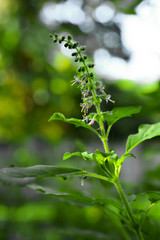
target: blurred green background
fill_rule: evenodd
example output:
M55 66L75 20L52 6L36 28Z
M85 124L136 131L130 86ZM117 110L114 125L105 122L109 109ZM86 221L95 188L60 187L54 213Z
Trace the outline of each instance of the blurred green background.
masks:
M81 118L80 99L80 92L75 86L71 86L71 81L76 71L76 67L71 58L63 54L58 45L52 43L49 34L56 32L63 34L69 33L73 35L74 39L87 46L89 56L92 60L94 50L101 47L106 48L113 56L117 56L127 61L130 56L124 49L121 39L120 27L112 19L106 24L99 23L92 17L92 13L103 1L70 1L75 3L89 15L92 22L84 23L71 17L66 20L60 13L59 20L51 21L49 17L49 9L55 8L60 3L63 10L63 4L69 1L21 0L0 0L0 160L0 166L5 167L13 165L23 167L39 164L53 164L86 167L86 163L77 160L66 163L62 162L63 154L67 151L76 151L84 148L83 144L87 146L89 151L95 150L97 146L101 148L100 144L94 136L88 132L60 122L48 122L49 117L55 112L61 112L67 117L74 117ZM114 229L116 235L115 228L99 208L91 207L81 208L67 202L60 202L48 196L43 196L25 187L11 186L1 184L0 209L0 240L39 240L44 239L48 240L73 239L106 239ZM141 105L143 109L139 115L133 118L121 120L112 130L110 136L111 146L116 148L121 153L124 149L124 142L128 134L136 132L139 124L144 123L154 123L160 121L160 88L159 81L147 84L139 84L130 80L122 79L115 81L105 78L107 92L111 94L117 106ZM116 194L110 185L94 182L94 184L88 183L82 188L80 180L65 182L60 180L55 181L47 179L46 184L61 190L79 190L85 193L89 192L96 196L100 195L105 196L105 188L109 189L108 194ZM154 166L156 166L159 153L159 138L143 145L137 155L144 159L135 169L138 173L138 180L140 179L141 169L148 169L151 165L151 156L155 156ZM134 7L142 1L120 1L109 1L114 6L115 12L122 12L128 14L135 14ZM119 44L110 48L103 46L100 40L101 36L107 29L116 33L119 38ZM130 171L128 168L128 175L124 173L124 180L129 180ZM141 185L145 188L149 188L147 180ZM108 109L112 109L113 105L109 104ZM136 177L130 180L136 181ZM132 188L136 187L133 182ZM48 16L45 10L48 9ZM104 110L107 106L102 106Z

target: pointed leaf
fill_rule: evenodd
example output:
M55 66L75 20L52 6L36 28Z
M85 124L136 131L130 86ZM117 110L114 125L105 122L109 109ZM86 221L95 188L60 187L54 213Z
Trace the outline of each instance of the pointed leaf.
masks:
M130 152L132 149L142 142L148 139L150 139L157 136L160 136L160 123L155 123L157 124L148 124L140 125L140 127L138 129L138 133L133 135L130 135L127 140L126 149L126 153Z
M14 181L18 182L16 183L21 183L20 180L16 180L20 178L21 179L29 178L28 180L31 178L47 177L64 176L70 174L76 174L80 172L81 172L81 170L73 168L59 167L54 166L50 165L34 165L36 166L26 167L27 168L12 167L0 169L0 181L3 181L11 183Z
M85 196L80 193L76 194L64 192L59 192L54 190L50 188L45 187L36 185L37 184L29 184L31 185L27 185L31 188L37 191L39 191L44 194L53 196L59 198L64 199L68 201L79 203L87 205L91 205L94 204L95 200L91 198Z
M125 154L121 156L122 157L118 160L118 164L122 164L126 158L131 157L136 158L136 156L134 154L126 153Z
M87 197L81 193L77 191L74 193L62 192L56 191L53 189L47 187L34 184L29 184L28 186L33 189L37 191L40 191L41 193L49 195L63 199L74 202L89 205L97 205L110 209L114 209L114 211L118 213L122 208L122 206L120 202L111 199L103 198L98 198L96 199L91 197Z
M86 152L78 152L70 153L68 152L64 154L63 159L64 160L65 160L71 157L76 156L82 157L84 160L91 160L95 161L96 159L95 158L95 154L91 153L89 153L85 151Z
M98 135L99 136L100 136L98 132L92 127L91 126L80 119L72 118L69 119L65 118L65 116L63 114L59 113L55 113L50 117L49 121L56 120L64 121L65 122L75 125L77 127L83 127L88 129L92 131Z
M114 152L115 151L106 152L108 153L102 152L97 149L95 154L96 160L97 163L101 165L101 164L105 163L106 159L110 156L113 156Z
M126 117L131 117L133 113L134 114L139 113L141 109L141 107L139 106L134 106L136 107L131 106L129 107L119 107L115 108L111 111L106 111L108 112L103 113L103 120L107 121L108 126L111 126L120 119Z

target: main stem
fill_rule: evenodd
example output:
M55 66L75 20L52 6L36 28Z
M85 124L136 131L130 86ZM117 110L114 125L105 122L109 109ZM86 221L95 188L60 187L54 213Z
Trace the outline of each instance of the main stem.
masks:
M135 220L135 218L134 217L130 206L124 192L117 178L114 183L118 191L122 201L124 204L127 211L128 215L133 227L135 230L137 237L138 240L144 240L140 228Z

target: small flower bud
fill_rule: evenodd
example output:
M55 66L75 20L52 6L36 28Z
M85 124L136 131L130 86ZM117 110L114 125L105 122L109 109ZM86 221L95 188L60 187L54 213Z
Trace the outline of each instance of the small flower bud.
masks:
M75 56L79 55L78 54L77 52L74 52L70 55Z
M93 77L95 75L92 73L90 73L90 77Z
M54 39L53 42L56 43L57 41L57 39Z
M85 71L85 67L81 67L81 71L84 72Z
M65 36L62 36L61 40L64 41L65 40Z
M94 64L90 63L87 64L89 68L93 68L94 66Z
M87 58L87 56L83 56L84 60L88 59Z
M81 67L79 67L78 70L78 72L81 72Z
M65 43L64 46L65 47L67 48L68 47L68 43Z
M90 125L94 125L94 119L92 119L89 124Z
M72 49L73 45L71 43L68 45L69 49Z
M52 38L54 36L51 34L48 35Z
M58 34L56 32L54 36L56 38L58 38Z
M73 61L78 62L79 60L79 58L75 58L75 60Z
M83 63L83 58L82 57L79 59L81 63L82 61Z
M86 46L82 46L81 48L80 46L80 51L85 51L86 50Z
M73 44L73 48L74 48L78 47L79 43L77 42Z
M67 38L69 39L67 40L72 40L72 36L70 35L69 34Z

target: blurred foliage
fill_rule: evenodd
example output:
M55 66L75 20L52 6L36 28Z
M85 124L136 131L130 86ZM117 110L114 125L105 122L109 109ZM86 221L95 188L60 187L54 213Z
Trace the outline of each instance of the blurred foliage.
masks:
M114 31L120 36L120 29L112 21L104 25L94 21L95 27L93 31L89 32L82 31L82 26L76 25L69 22L61 22L54 26L46 26L40 19L39 14L44 5L53 1L39 0L13 0L0 0L0 125L0 139L1 167L8 166L12 164L22 167L38 164L57 164L66 165L60 161L64 152L83 147L79 139L83 140L87 145L94 142L94 137L83 130L76 129L69 125L60 122L48 123L49 117L55 112L61 112L67 117L81 117L80 106L80 91L70 84L75 72L75 66L70 58L60 52L57 46L53 46L48 34L53 31L62 32L70 32L78 40L87 45L88 53L91 57L95 48L104 47L102 40L103 31L108 29ZM7 186L1 186L0 211L0 239L13 240L43 240L79 239L115 239L119 233L119 239L123 239L121 231L114 226L110 214L105 216L100 208L90 207L79 207L55 200L48 196L43 196L25 188L20 190L17 186ZM116 101L116 106L142 105L143 109L139 117L122 121L113 127L111 134L111 140L120 142L129 133L135 132L139 124L160 121L160 84L156 83L143 86L123 79L117 82L105 81L108 91ZM57 186L61 189L71 187L85 191L89 191L97 196L106 194L106 187L108 196L117 195L109 184L99 183L90 184L81 189L80 180L68 183L63 181ZM110 1L115 7L116 11L121 11L133 15L135 6L141 2L140 0L127 1L123 0ZM150 173L143 180L142 189L155 189L159 188L160 169L158 168L155 173ZM101 2L97 0L84 1L83 8L91 13ZM107 49L112 53L125 59L129 57L121 43L116 50ZM75 159L68 164L75 166L79 164L84 168L86 163L78 163ZM159 234L159 223L152 221L153 226ZM109 237L113 231L116 236ZM146 230L150 228L146 221ZM58 0L53 3L64 3ZM152 177L152 181L148 180L148 176ZM51 180L48 185L54 184ZM110 110L113 105L109 105ZM158 149L155 154L159 153Z

